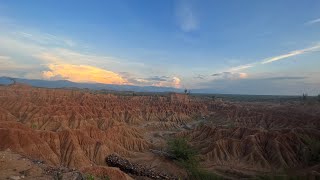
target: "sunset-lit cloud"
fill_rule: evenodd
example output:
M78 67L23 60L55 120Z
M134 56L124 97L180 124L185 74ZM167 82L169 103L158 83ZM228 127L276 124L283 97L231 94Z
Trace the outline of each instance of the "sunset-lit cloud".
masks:
M91 66L85 65L60 64L51 64L48 66L49 70L43 72L43 78L47 79L51 79L60 78L68 80L75 82L91 82L95 83L116 84L127 84L127 81L118 74L107 70Z

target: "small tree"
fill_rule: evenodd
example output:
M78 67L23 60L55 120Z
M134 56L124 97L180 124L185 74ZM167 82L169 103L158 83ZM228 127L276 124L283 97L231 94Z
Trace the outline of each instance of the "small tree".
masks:
M307 93L303 93L302 98L303 101L306 101L307 99L307 95L308 97Z
M318 102L320 102L320 93L317 98Z
M185 88L184 93L187 94L188 90L186 89Z

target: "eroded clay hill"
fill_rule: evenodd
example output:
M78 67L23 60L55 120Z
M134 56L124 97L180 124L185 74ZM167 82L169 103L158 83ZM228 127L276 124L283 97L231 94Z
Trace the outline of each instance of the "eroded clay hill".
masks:
M319 173L319 162L309 162L313 152L312 141L319 142L320 138L320 106L307 106L299 104L289 104L285 105L256 103L234 103L193 98L180 94L173 94L165 96L126 96L98 93L81 90L35 88L20 84L7 86L0 86L0 151L9 149L14 152L31 158L43 160L49 165L83 169L89 169L94 172L96 166L98 171L101 166L107 166L104 159L111 154L116 154L162 172L177 176L185 176L183 169L173 162L169 160L152 153L152 149L165 149L167 137L180 136L188 138L193 147L200 152L201 164L204 168L218 172L224 175L228 172L249 175L259 172L270 172L296 168L304 169L313 167L312 171Z
M191 102L183 96L173 95L168 97L136 96L116 96L108 94L93 94L89 92L70 90L33 88L25 85L18 84L14 85L0 87L0 150L9 149L13 151L33 158L45 160L49 164L80 168L85 166L98 165L105 165L105 160L106 156L112 153L116 153L126 157L132 157L149 150L154 145L144 138L145 131L148 129L160 128L175 128L177 124L190 122L193 117L207 113L206 106L196 102Z

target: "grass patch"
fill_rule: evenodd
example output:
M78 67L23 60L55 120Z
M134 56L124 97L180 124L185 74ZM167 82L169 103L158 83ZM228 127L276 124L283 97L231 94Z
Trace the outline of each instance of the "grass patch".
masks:
M189 179L196 180L211 180L224 179L213 173L204 170L199 167L199 160L197 157L198 153L188 144L187 139L183 138L175 138L168 141L169 152L173 155L180 165L186 169L188 173Z

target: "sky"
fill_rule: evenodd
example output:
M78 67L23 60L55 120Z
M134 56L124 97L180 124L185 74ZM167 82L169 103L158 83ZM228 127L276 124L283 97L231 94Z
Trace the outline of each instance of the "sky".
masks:
M320 93L320 0L271 0L265 1L239 0L163 0L159 1L147 0L124 0L110 1L92 0L88 1L76 0L50 0L36 1L0 0L0 76L6 76L31 79L60 80L67 80L75 82L83 82L113 84L121 84L143 86L161 86L192 89L200 89L204 92L211 92L245 94L259 94L298 95L304 93L315 95Z

